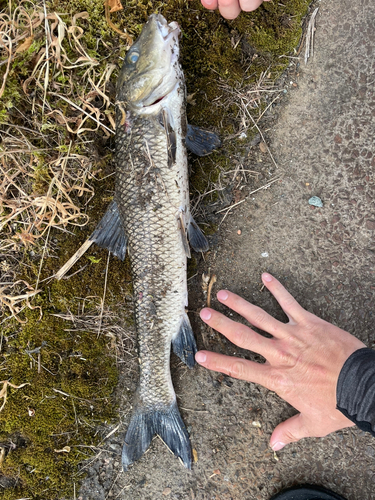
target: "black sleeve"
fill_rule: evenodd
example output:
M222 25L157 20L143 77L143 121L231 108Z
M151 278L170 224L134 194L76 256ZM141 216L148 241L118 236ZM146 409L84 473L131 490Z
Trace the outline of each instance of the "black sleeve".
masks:
M368 348L363 348L354 352L345 362L340 372L337 384L337 409L353 422L361 429L370 433L375 437L375 351Z

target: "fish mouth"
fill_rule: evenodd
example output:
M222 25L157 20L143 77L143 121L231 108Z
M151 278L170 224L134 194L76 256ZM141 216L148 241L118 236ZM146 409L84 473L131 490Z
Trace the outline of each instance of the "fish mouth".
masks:
M160 103L160 102L164 100L167 95L163 96L154 100L152 103L144 105L143 107L150 107Z
M174 34L175 34L179 35L180 31L180 30L179 26L177 22L172 22L168 24L165 18L160 14L156 15L156 20L159 31L165 41L167 41L170 36Z

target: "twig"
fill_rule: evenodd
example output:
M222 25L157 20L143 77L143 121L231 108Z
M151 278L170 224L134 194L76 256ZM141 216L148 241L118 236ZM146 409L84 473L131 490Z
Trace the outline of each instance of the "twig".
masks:
M269 148L261 131L257 124L249 112L246 106L245 105L245 103L243 103L243 104L245 107L246 113L253 123L255 127L258 131L263 141L272 160L276 168L278 168L278 166ZM241 98L242 102L244 101Z
M319 8L320 7L316 8L311 16L307 29L306 37L305 54L304 60L306 65L308 60L310 56L313 57L314 42L315 24L315 19L319 9Z
M251 195L258 191L263 189L267 189L272 184L277 181L281 179L281 177L277 177L277 178L271 180L266 184L250 192L247 197L240 201L234 204L229 207L224 208L214 213L217 214L225 211L229 211L236 206L246 201L249 197Z
M88 239L83 244L77 251L66 263L55 275L54 277L58 280L62 279L69 270L84 254L93 243L93 241Z
M53 222L51 218L46 237L45 245L44 245L38 273L37 280L35 287L37 289L39 285L40 277L43 263L50 233L51 227ZM54 211L57 207L58 198L60 191L60 187L62 184L68 158L70 154L72 143L72 141L70 141L68 152L66 157L64 157L60 184L59 182L58 192L55 199L55 204ZM52 190L52 187L54 183L54 180L52 180L48 190L47 197Z
M217 280L216 275L212 275L210 279L209 286L208 284L207 299L207 307L211 307L211 296L212 288L214 284Z
M247 200L251 195L260 190L269 188L273 183L278 181L282 178L281 176L277 178L270 181L266 184L255 190L251 192L250 192L248 196L242 200L234 204L229 207L216 212L217 214L226 210L226 212L223 218L219 224L219 228L231 210L235 207L241 204Z
M101 303L101 307L99 321L99 325L97 337L99 337L101 330L103 315L105 298L106 294L107 286L107 281L109 264L110 256L110 252L108 252L108 255L106 268L104 286L103 297Z

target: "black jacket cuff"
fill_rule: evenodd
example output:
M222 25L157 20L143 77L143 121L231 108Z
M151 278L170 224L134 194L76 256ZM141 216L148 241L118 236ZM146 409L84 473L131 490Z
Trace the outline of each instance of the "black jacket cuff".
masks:
M339 375L336 394L337 402L337 409L341 412L361 429L370 433L375 437L375 351L368 348L361 348L353 353L346 361L343 366Z

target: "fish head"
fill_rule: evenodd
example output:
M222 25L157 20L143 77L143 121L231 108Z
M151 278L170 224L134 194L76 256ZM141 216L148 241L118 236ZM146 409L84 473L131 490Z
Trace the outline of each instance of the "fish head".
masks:
M176 21L169 24L161 14L153 14L149 18L136 42L132 46L127 53L119 77L117 87L117 101L124 102L135 111L139 113L151 113L157 105L172 92L183 78L181 69L179 65L179 40L180 29Z

